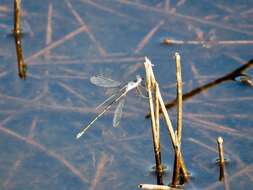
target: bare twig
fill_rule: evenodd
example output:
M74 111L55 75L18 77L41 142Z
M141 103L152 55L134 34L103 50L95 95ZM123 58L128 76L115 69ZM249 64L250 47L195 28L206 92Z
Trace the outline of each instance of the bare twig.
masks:
M179 148L181 144L182 130L182 81L181 68L180 57L179 53L175 53L176 65L176 69L177 87L177 99L178 103L177 110L177 134L179 146Z
M174 166L172 182L172 187L177 187L177 186L180 182L179 183L180 173L180 150L181 146L182 128L182 83L181 68L180 57L179 53L175 53L176 69L177 88L177 100L178 104L177 109L177 126L176 137L178 144L176 144L175 149L175 155Z
M99 182L101 179L104 174L105 176L105 170L106 166L110 160L106 154L102 154L101 158L100 159L99 163L97 167L95 175L91 183L90 190L94 190L98 188Z
M48 14L47 25L46 40L46 45L49 45L52 41L52 31L53 33L52 26L52 21L53 11L53 7L52 3L50 3L48 9ZM50 57L50 49L48 49L45 53L45 57L48 58Z
M174 165L173 174L171 186L175 188L177 187L178 184L179 186L180 176L180 149L179 142L175 147L175 154ZM177 135L175 136L177 141L178 143Z
M230 40L224 41L226 40L216 41L205 41L189 40L174 40L170 38L165 38L163 42L163 44L168 45L248 45L253 44L253 40Z
M21 15L20 17L21 13L21 0L15 0L14 3L14 28L13 30L14 34L20 34L21 32Z
M149 190L181 190L181 188L175 188L163 185L146 184L141 184L138 186L140 189Z
M16 50L17 57L18 69L19 76L21 79L25 79L26 78L26 74L27 66L24 61L23 58L22 46L21 39L21 26L20 22L21 18L21 0L15 0L14 3L14 27L13 32L15 40Z
M225 173L224 175L225 171L225 163L224 154L223 143L223 139L222 137L218 137L217 141L218 145L219 158L220 172L219 180L221 181L224 179Z
M162 172L161 155L160 149L159 124L159 112L158 93L158 86L156 82L153 78L151 74L151 69L148 64L145 64L144 62L146 74L146 85L148 93L149 101L149 107L151 115L152 134L153 138L153 142L155 155L156 165L156 171L158 174ZM154 108L153 101L152 88L155 88L155 104L156 106L154 110ZM158 180L157 180L159 184L162 183L159 177Z

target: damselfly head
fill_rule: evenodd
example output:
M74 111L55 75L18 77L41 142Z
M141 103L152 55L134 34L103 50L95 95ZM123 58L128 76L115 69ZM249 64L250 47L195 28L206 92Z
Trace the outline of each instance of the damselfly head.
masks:
M139 75L136 75L136 79L135 82L140 82L144 79Z
M141 84L142 79L138 74L136 77L136 80L128 82L127 86L126 87L126 91L129 91L137 87Z

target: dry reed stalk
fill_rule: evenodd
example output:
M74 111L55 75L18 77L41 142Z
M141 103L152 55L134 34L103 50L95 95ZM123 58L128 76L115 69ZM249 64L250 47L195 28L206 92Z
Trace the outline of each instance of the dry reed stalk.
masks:
M182 128L182 83L181 68L180 57L179 53L175 53L176 69L177 88L177 105L178 103L177 110L177 125L176 138L178 143L175 147L175 152L174 167L172 181L172 187L176 187L179 183L180 173L180 159L179 155L181 146Z
M174 162L173 175L172 179L171 186L175 188L179 185L180 179L180 149L179 142L175 147L175 155ZM178 137L176 136L175 136L177 141L178 141Z
M222 181L224 180L225 174L225 161L224 154L223 143L223 139L222 137L218 137L217 139L218 147L219 159L220 173L219 180Z
M163 40L163 44L168 45L246 45L253 44L253 40L230 40L214 41L202 41L190 40L186 41L182 40L174 40L170 38L166 38Z
M157 171L161 173L163 169L161 161L161 157L160 140L160 130L159 113L159 108L158 91L158 84L156 83L154 83L155 87L154 85L155 91L155 108L154 112L155 120L155 140L156 142L155 143L157 148L156 152L157 151L159 163L158 166Z
M148 93L149 103L149 107L151 115L152 134L153 140L154 149L156 164L156 171L158 174L162 172L161 156L160 147L159 126L159 122L156 121L159 120L159 107L157 103L158 101L157 93L155 93L155 97L156 99L155 103L156 107L156 117L158 114L158 120L155 116L155 109L153 103L153 99L152 90L155 86L156 88L156 82L153 80L151 75L150 74L150 68L145 65L146 77L146 86ZM157 109L158 107L158 111Z
M182 81L181 66L180 57L179 53L175 53L176 66L176 70L177 88L177 100L178 104L177 109L177 134L179 147L181 146L182 128Z
M21 0L15 0L14 3L14 27L13 31L15 35L16 33L16 35L21 33L21 23L20 25L21 21Z
M175 153L178 146L178 142L176 138L174 130L169 116L163 101L159 88L159 86L157 86L157 94L159 102L163 115L165 119L167 130L168 128L169 135L171 139ZM146 72L147 80L147 82L151 80L155 81L155 77L152 68L152 64L148 58L146 56L144 64ZM183 158L181 152L179 152L179 156L180 168L184 177L184 181L188 181L189 177L189 174L184 163ZM151 87L150 84L146 84L150 86L147 86L148 91L150 90L149 94L150 92L152 95L151 91ZM150 113L152 113L154 119L154 114L150 109ZM151 119L152 121L152 117L151 115Z
M158 91L158 83L155 83L155 113L154 111L155 119L156 128L157 140L158 138L160 142L160 129L159 114L159 106Z
M27 66L24 62L22 49L21 40L22 31L21 30L21 23L20 25L21 19L21 0L15 0L14 3L14 27L13 32L15 40L16 52L17 57L18 69L19 76L21 79L25 79L26 78L26 74Z
M180 188L175 188L164 185L160 185L148 184L141 184L138 186L140 189L149 190L183 190Z

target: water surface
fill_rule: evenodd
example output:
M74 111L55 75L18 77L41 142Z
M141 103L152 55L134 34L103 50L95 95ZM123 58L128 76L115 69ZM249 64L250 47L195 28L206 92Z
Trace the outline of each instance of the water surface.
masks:
M156 178L150 169L154 163L153 150L151 136L150 121L144 118L148 108L147 101L135 96L133 92L127 99L120 128L116 129L112 127L113 110L105 115L78 141L74 137L84 125L97 114L95 107L109 95L111 91L91 85L89 78L96 74L102 74L122 82L134 79L136 74L144 75L143 64L144 56L148 56L155 65L154 70L165 100L169 101L175 98L175 67L173 55L177 50L181 55L184 86L183 92L187 92L235 69L252 58L253 45L214 45L210 46L192 45L176 45L168 46L161 44L164 38L168 37L179 40L253 40L252 1L184 1L154 0L150 1L138 0L105 0L68 0L56 2L51 0L40 1L22 0L24 29L28 34L23 37L22 43L25 60L28 65L27 79L23 81L18 78L14 39L8 37L13 25L12 1L2 0L0 6L0 146L0 189L9 190L31 189L38 190L46 189L50 190L61 189L71 190L86 189L120 189L124 190L137 189L138 183L156 183ZM216 138L221 135L224 139L225 152L230 161L226 168L228 175L227 181L231 189L251 189L253 178L252 125L253 89L234 81L229 81L195 96L184 104L183 129L183 152L187 167L194 176L185 189L224 189L223 183L218 182L219 170L214 161L217 156ZM174 154L166 131L162 122L162 161L172 169ZM165 184L170 182L172 174L169 168L164 178ZM175 127L176 108L169 110ZM252 69L246 72L253 76Z

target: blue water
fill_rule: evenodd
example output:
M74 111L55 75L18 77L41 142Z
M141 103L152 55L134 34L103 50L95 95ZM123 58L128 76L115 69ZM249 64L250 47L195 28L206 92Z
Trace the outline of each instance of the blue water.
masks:
M96 74L101 74L123 82L135 79L136 73L145 78L143 64L144 56L148 56L154 65L154 72L166 102L175 98L175 67L173 55L177 50L181 55L184 86L182 91L187 92L216 78L230 72L252 58L253 45L214 45L207 47L199 45L177 45L167 46L162 44L163 39L167 37L177 40L252 40L253 36L252 1L183 1L147 1L141 0L123 1L101 0L93 1L85 0L49 1L22 1L22 21L26 23L24 29L27 33L22 39L23 53L28 66L27 79L23 81L18 77L14 39L9 36L13 23L12 1L2 0L0 4L0 146L0 189L6 190L41 189L53 190L58 189L70 190L89 189L120 189L125 190L136 189L139 183L156 183L156 178L150 168L154 165L154 160L151 136L150 121L144 117L148 110L147 100L136 97L132 91L127 99L120 128L112 128L113 110L97 121L93 127L79 140L74 139L80 129L96 115L95 107L113 92L90 84L89 78ZM195 96L184 103L183 136L182 148L186 164L193 176L184 189L224 189L223 184L218 182L219 169L213 162L217 155L216 137L223 136L225 151L230 161L226 168L228 175L227 179L230 189L250 189L253 178L252 127L253 89L234 81L228 81ZM168 167L173 168L173 151L163 122L161 122L162 160ZM48 10L52 5L51 31L52 29L51 41L46 42L48 19ZM176 126L176 108L169 110L172 121ZM164 177L164 183L170 183L172 175L171 168ZM246 72L252 76L253 69Z

